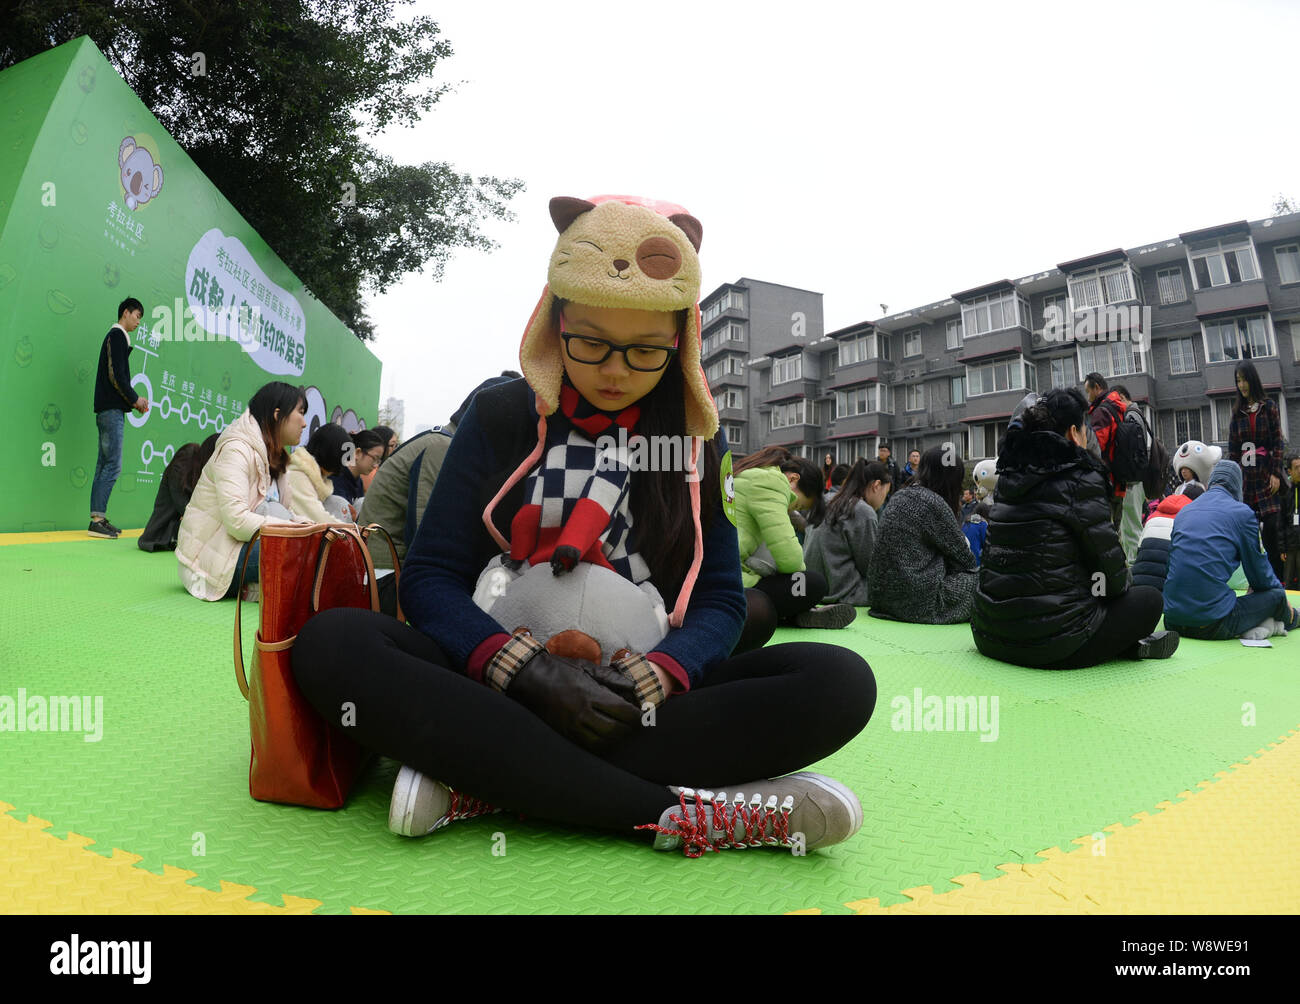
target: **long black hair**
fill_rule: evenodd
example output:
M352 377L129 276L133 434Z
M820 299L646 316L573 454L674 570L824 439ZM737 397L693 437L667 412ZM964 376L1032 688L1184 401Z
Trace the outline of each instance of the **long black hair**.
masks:
M839 522L851 517L859 501L864 501L865 492L875 480L891 485L891 479L886 465L878 461L866 462L864 458L859 458L850 470L837 495L825 507L824 522L829 526L833 526Z
M219 434L213 433L208 436L188 458L188 462L181 475L180 490L188 497L192 495L201 475L203 468L214 453Z
M948 505L959 525L961 521L961 494L965 473L964 461L957 453L954 444L949 443L929 448L922 454L918 471L913 481L913 485L927 488L939 495Z
M279 477L288 466L288 454L279 441L279 427L293 411L307 408L306 389L279 381L272 381L261 387L248 402L248 411L261 430L267 451L270 474L273 479Z
M668 609L672 608L694 557L695 538L691 502L691 484L683 470L633 470L630 474L630 505L637 550L646 563ZM685 437L686 421L684 382L679 355L674 354L657 386L637 402L641 410L635 431L653 444L671 441L652 437L672 437L681 442L683 464L689 463L691 440ZM721 507L721 460L716 433L714 439L703 444L698 464L701 530L706 536Z
M769 446L748 455L733 468L733 473L738 475L750 469L775 466L784 474L797 474L798 491L811 500L812 505L807 514L807 522L815 527L824 520L825 504L823 497L824 480L818 468L809 460L793 455L784 446Z
M1234 386L1239 375L1244 376L1248 385L1250 400L1246 400L1238 388L1234 407L1234 411L1245 411L1252 402L1262 404L1267 398L1263 388L1261 379L1253 362L1244 360L1237 364L1234 370Z

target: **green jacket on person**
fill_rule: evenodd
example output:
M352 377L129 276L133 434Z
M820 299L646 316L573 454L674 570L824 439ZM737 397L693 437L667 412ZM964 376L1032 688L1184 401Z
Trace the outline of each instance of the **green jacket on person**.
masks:
M786 574L805 570L803 550L790 519L790 507L797 500L785 474L774 466L747 470L736 476L734 483L735 504L734 508L744 587L753 587L764 574L770 574L770 570L754 570L748 563L761 546L765 546L775 564L776 572Z

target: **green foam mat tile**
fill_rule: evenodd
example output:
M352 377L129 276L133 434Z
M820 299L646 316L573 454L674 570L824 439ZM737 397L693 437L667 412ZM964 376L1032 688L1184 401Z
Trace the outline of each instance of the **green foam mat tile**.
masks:
M230 651L234 604L193 600L178 584L174 555L141 553L130 540L0 546L0 694L94 694L104 698L104 738L95 744L71 734L0 734L0 797L27 812L95 840L92 851L108 856L116 846L142 857L138 866L160 874L165 863L197 873L191 884L217 890L223 880L257 888L251 899L277 905L284 894L323 901L318 913L343 913L353 906L402 912L776 912L811 908L846 913L845 903L875 896L884 905L906 901L901 890L927 885L944 892L956 875L998 876L998 864L1032 860L1038 852L1149 810L1251 754L1294 724L1300 686L1286 638L1268 650L1248 650L1235 643L1187 643L1167 662L1120 663L1067 673L1028 670L987 661L973 647L968 626L915 626L871 618L864 613L843 632L780 630L773 642L801 640L844 644L864 655L877 676L879 698L872 722L852 743L817 765L857 791L867 816L862 833L842 845L798 859L768 849L726 852L695 861L651 851L644 842L497 815L461 822L425 840L403 840L384 827L395 763L377 758L346 808L335 813L258 803L247 796L248 708L235 687ZM891 728L891 700L920 687L924 696L999 696L999 738L982 744L973 732L902 732ZM249 605L243 623L248 659L258 607ZM1256 705L1257 726L1242 726L1240 705Z

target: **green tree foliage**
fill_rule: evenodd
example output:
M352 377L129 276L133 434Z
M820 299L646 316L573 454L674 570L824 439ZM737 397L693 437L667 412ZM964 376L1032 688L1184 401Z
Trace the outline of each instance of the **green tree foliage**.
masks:
M523 188L521 180L463 174L446 162L398 165L364 141L390 125L414 125L450 88L431 81L437 64L453 52L433 19L423 16L400 20L396 8L411 0L240 0L5 0L0 3L0 69L84 34L93 40L155 116L316 297L364 340L375 336L361 293L381 291L407 272L429 269L436 280L454 249L496 247L478 228L487 219L512 220L507 202Z
M1300 201L1279 193L1276 198L1272 207L1271 216L1280 216L1300 212Z

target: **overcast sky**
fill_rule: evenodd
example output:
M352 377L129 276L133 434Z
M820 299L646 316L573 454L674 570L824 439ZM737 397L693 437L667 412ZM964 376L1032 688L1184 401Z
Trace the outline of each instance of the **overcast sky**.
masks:
M1265 218L1279 192L1300 199L1300 131L1295 127L1300 4L1280 2L900 3L619 3L599 2L450 4L419 0L411 9L435 17L456 54L441 65L438 80L457 84L416 129L391 129L376 144L401 162L448 161L464 172L522 178L527 188L513 201L517 221L486 228L501 247L493 253L458 251L439 284L417 273L369 301L383 367L381 400L393 395L406 401L405 432L444 421L475 384L517 363L518 340L541 291L555 236L546 207L552 195L639 194L680 203L703 222L703 291L744 276L823 292L826 330L930 302L987 281L1021 276L1115 246L1132 247L1231 220Z

